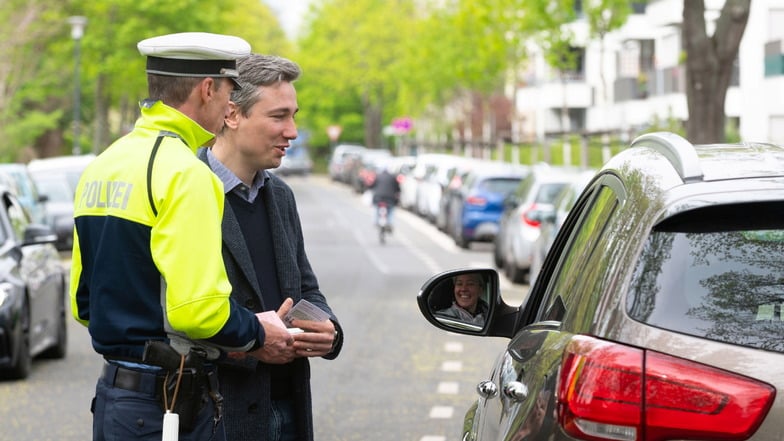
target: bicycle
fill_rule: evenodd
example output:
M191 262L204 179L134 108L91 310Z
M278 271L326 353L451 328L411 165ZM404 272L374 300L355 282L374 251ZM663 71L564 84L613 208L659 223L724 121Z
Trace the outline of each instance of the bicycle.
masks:
M379 232L379 241L381 245L385 244L386 240L386 235L391 233L392 225L390 224L389 213L389 208L386 202L377 202L377 218L376 222Z

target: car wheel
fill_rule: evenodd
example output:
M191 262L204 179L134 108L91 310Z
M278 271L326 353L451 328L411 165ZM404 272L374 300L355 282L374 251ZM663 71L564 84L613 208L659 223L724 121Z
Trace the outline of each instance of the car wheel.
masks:
M56 339L54 345L49 348L40 355L44 358L57 359L61 359L66 356L67 348L67 326L65 302L65 297L64 295L62 301L58 302L59 305L57 314Z
M499 241L495 241L494 244L493 258L495 267L501 269L504 267L504 262L503 255L501 249L501 245L497 242Z
M506 262L504 267L506 276L512 283L521 284L525 281L526 271L518 267L514 262L509 261Z
M455 244L459 247L463 249L469 249L470 247L470 241L467 240L462 234L463 233L457 233L454 238L455 242Z
M20 320L21 334L19 340L16 344L17 348L17 355L14 364L5 372L8 378L15 379L23 379L28 377L31 370L32 358L30 347L30 316L29 305L26 298L20 316Z

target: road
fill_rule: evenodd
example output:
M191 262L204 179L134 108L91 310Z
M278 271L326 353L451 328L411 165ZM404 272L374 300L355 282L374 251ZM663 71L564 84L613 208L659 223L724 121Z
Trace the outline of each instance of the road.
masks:
M476 396L474 388L479 381L489 376L493 361L507 343L506 339L467 337L435 329L423 319L416 304L416 296L423 283L435 273L458 267L491 267L491 247L487 244L476 244L469 250L461 249L429 223L403 210L396 211L396 229L385 245L380 245L372 221L372 208L348 188L320 176L286 178L296 193L308 253L322 288L344 329L345 341L341 356L334 360L313 359L312 364L313 406L316 439L320 441L383 440L443 441L460 439L463 414ZM85 440L90 438L91 416L89 408L96 379L101 367L101 358L92 351L86 330L72 320L69 324L69 353L64 360L41 360L34 363L32 375L25 381L0 382L0 419L3 423L0 440ZM509 303L520 303L527 287L508 284L502 276L502 290Z

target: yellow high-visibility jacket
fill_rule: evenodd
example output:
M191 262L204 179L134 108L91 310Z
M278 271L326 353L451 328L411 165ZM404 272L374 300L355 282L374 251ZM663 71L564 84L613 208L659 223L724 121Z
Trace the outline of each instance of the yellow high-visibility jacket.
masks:
M74 317L88 328L96 351L108 357L140 360L146 340L166 340L168 331L232 351L245 351L257 347L264 340L264 332L252 312L236 304L230 298L231 286L227 278L221 252L221 221L224 202L222 183L195 154L196 149L212 139L213 135L183 114L159 101L142 101L142 114L132 131L112 144L86 168L77 186L74 203L75 226L70 289L71 304Z

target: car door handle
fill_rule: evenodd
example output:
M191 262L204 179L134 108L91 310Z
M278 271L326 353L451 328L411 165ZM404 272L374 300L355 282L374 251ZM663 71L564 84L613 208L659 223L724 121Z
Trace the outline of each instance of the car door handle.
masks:
M521 402L525 400L528 395L528 389L525 385L520 382L516 381L511 381L505 385L503 389L504 395L511 399L515 401Z
M498 388L494 382L489 380L485 380L478 384L476 389L478 393L482 398L489 399L496 397L498 394Z

